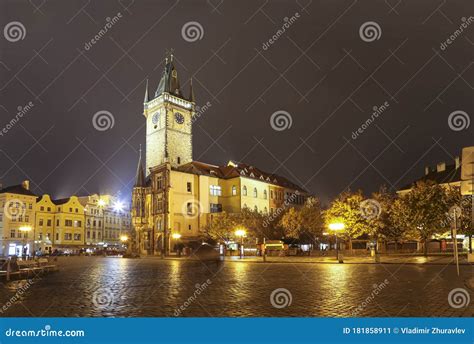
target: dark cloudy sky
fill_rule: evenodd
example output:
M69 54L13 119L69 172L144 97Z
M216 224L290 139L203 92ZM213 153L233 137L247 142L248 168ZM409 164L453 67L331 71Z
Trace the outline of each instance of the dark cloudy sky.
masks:
M155 89L161 73L166 49L173 48L183 89L187 92L189 78L193 75L197 104L210 102L211 106L196 122L194 128L194 159L220 165L231 159L247 162L267 171L285 175L326 201L347 188L363 188L368 194L384 183L395 189L420 176L425 165L432 165L439 161L451 161L463 146L473 145L474 111L474 17L473 0L441 1L419 0L233 1L193 1L129 0L118 1L0 0L0 126L3 130L0 136L0 179L4 186L30 178L34 192L51 194L56 197L97 192L120 193L128 197L135 171L139 144L144 144L143 96L146 77L150 78L150 89ZM91 119L99 111L108 111L113 115L114 127L104 131L95 130ZM291 127L280 131L273 129L269 119L277 111L286 111L292 119ZM390 104L355 140L352 134L372 115L373 107ZM102 38L86 51L85 46L119 11L121 16ZM34 104L13 127L6 128L19 108L30 102ZM182 28L188 24L198 28L198 37L183 36ZM292 23L267 49L262 47L286 23ZM445 49L440 47L464 22L466 27ZM377 31L375 37L359 29L368 23ZM449 123L452 112L457 121Z

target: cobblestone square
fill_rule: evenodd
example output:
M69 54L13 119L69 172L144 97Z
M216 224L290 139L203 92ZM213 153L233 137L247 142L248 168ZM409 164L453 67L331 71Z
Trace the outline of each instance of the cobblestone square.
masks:
M461 276L457 277L455 265L351 264L266 263L254 262L242 262L204 263L196 261L162 260L158 258L133 259L90 257L59 257L58 262L61 271L39 277L28 285L23 281L3 282L0 302L3 306L2 316L33 317L149 317L195 316L200 317L268 317L293 316L316 317L472 317L474 313L473 302L462 308L453 308L448 301L448 295L454 288L464 288L472 297L472 292L466 284L473 271L471 266L461 266Z

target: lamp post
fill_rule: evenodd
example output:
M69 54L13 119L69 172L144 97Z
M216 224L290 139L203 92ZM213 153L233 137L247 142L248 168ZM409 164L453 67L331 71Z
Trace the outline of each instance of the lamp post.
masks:
M172 235L172 239L176 240L178 243L179 239L183 236L179 233L173 233ZM179 258L181 255L181 250L178 246L177 251Z
M243 243L243 239L246 235L246 231L243 229L238 229L235 231L235 235L238 237L240 237L240 259L242 259L244 254L243 253L243 248L244 250Z
M337 259L339 263L343 263L343 259L341 255L340 257L339 250L339 245L338 240L337 231L343 230L345 227L346 226L342 223L332 223L330 224L329 225L329 229L333 231L334 231L336 240L336 251Z
M26 256L26 249L25 249L28 243L29 234L28 234L32 229L32 227L30 226L23 226L18 229L25 234L23 236L24 241L23 252ZM26 234L26 238L25 236Z

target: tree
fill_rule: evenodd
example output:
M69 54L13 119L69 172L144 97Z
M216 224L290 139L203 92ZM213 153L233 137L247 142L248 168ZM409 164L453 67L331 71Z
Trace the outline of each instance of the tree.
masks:
M377 244L376 249L378 249L378 242L380 238L386 239L387 237L396 234L400 234L395 232L393 224L391 220L391 213L394 201L394 195L389 192L386 186L382 186L379 191L372 194L371 199L363 201L370 206L372 206L372 210L366 218L369 226L368 234ZM398 240L399 238L394 238L394 240Z
M315 239L322 235L324 222L323 220L320 202L316 197L308 197L303 207L299 208L291 207L285 212L280 221L280 225L283 227L285 236L291 238L303 240L308 240L312 243L314 243Z
M443 233L443 224L445 221L445 215L449 209L449 205L447 195L442 187L434 182L430 181L421 181L416 183L412 189L406 194L400 197L399 210L398 216L403 216L403 218L396 218L397 222L404 224L409 230L413 230L417 235L423 243L425 257L428 249L427 245L428 241L434 234Z
M457 187L451 187L445 192L447 193L448 205L450 207L448 213L446 217L448 223L453 225L454 217L453 210L455 209L459 211L457 221L456 223L458 232L467 235L469 239L469 252L472 253L472 237L474 234L473 222L473 218L474 200L473 195L461 195L460 189Z
M345 226L345 230L341 233L344 238L349 240L350 246L351 249L351 239L370 233L369 223L361 210L361 206L364 200L361 190L355 193L348 192L341 193L331 204L324 214L325 223L327 227L331 223L342 222Z
M237 220L235 214L224 212L213 214L210 220L204 228L205 233L206 232L207 236L214 240L221 241L229 241L233 238Z

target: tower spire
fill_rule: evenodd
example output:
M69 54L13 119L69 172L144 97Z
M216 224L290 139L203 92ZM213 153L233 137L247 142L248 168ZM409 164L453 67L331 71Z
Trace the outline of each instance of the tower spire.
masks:
M144 103L148 102L150 101L149 97L148 88L148 77L146 80L146 87L144 99ZM140 149L141 151L141 148Z
M141 145L140 143L139 150L139 157L136 175L136 181L134 187L144 187L146 186L145 181L145 176L142 163L142 152Z
M193 89L192 78L191 76L190 83L190 89L189 98L188 96L189 101L194 102L195 102L195 97Z

